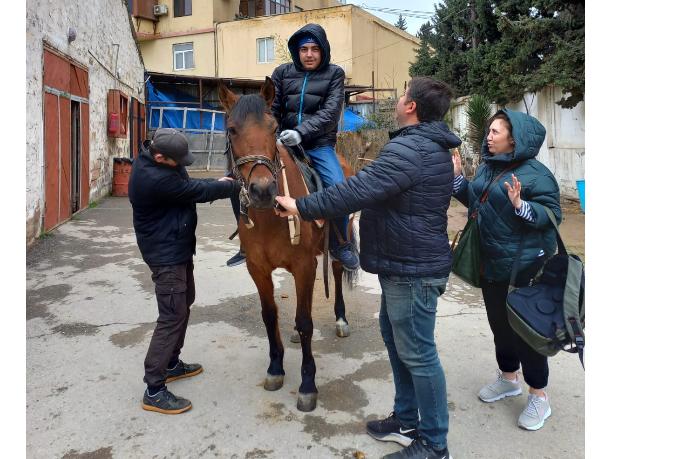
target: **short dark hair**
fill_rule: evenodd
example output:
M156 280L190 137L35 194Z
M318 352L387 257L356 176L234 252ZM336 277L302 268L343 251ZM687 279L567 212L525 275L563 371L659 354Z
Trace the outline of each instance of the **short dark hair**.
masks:
M491 124L496 120L498 119L502 120L505 124L507 128L509 136L512 138L512 125L508 117L504 112L500 111L495 114L495 115L491 117L488 121L487 129L490 129Z
M416 110L418 119L422 122L437 121L442 120L449 109L453 93L450 87L443 82L429 77L419 76L411 79L409 83L406 95L408 101L412 101L416 102Z

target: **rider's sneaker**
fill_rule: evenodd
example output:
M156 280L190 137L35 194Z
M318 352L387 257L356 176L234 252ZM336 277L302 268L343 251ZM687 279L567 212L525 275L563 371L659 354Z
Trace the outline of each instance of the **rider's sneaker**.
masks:
M388 455L383 456L383 459L453 459L449 452L448 448L438 451L430 447L424 439L420 438L416 438L409 446L402 450Z
M150 396L147 389L144 393L142 404L142 408L145 410L157 412L165 414L178 414L186 411L192 408L192 404L189 400L176 396L170 392L167 388L164 388L152 396Z
M518 422L518 426L524 429L532 431L538 430L543 426L545 421L551 414L551 409L548 397L544 399L534 394L528 394L528 404L519 417Z
M203 369L201 365L196 363L190 364L185 363L181 360L179 360L175 367L167 370L166 378L165 382L166 384L170 382L175 380L189 377L194 376L201 373Z
M245 262L246 260L246 255L243 249L241 248L238 253L237 253L226 262L227 266L231 267L236 266Z
M330 254L334 259L339 261L343 265L345 269L352 271L356 270L360 264L358 255L357 255L353 246L351 242L347 242L333 249L329 249Z
M409 446L413 440L419 436L416 428L409 428L402 425L393 412L387 418L373 421L367 422L366 427L367 433L372 437L380 441L392 441L400 444L405 447Z
M511 381L503 377L502 373L499 371L497 380L483 387L477 396L484 402L493 402L507 397L520 395L522 393L522 389L517 381Z

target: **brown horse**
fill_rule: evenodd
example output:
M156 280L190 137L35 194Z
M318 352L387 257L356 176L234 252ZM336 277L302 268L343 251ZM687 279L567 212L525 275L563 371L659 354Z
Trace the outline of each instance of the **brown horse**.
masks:
M296 408L305 412L315 410L318 391L315 382L316 367L311 348L313 331L312 302L318 257L322 252L324 231L313 222L299 221L300 235L298 244L293 245L290 240L290 227L287 219L277 216L274 211L275 197L286 189L291 197L299 197L307 194L302 175L287 149L276 141L277 122L269 110L275 95L274 83L267 77L260 94L237 95L220 83L219 87L219 99L226 111L228 136L233 155L234 172L243 182L242 204L248 201L248 226L244 214L239 222L240 240L245 249L247 268L257 287L261 301L262 315L268 336L270 361L264 385L265 390L275 391L282 387L285 373L283 367L284 348L278 327L278 310L274 298L272 271L277 268L284 268L293 275L296 289L297 302L295 328L299 334L303 357L301 368L302 379ZM334 260L336 334L341 337L349 334L342 291L343 268L341 264ZM346 162L342 160L346 174L349 170Z

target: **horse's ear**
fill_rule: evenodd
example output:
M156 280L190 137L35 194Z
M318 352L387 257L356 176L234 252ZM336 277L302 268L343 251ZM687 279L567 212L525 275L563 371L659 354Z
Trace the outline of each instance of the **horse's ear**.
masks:
M265 82L261 89L261 95L265 101L268 107L271 107L275 96L275 89L274 84L270 77L266 77Z
M221 104L224 108L227 113L230 113L233 108L239 100L240 96L227 88L225 84L221 81L219 81L218 88L218 92L219 100Z

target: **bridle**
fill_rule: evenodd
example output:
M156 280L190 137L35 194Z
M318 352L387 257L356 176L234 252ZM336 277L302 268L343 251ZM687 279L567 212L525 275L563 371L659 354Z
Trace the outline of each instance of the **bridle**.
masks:
M230 155L232 168L231 172L234 178L241 181L246 189L250 187L250 178L255 168L260 165L267 167L276 182L282 167L280 160L279 148L276 143L275 154L273 160L263 155L248 155L235 159L233 148L227 132L227 144L226 153ZM241 166L248 163L254 163L246 177L244 177L240 170Z
M250 205L250 179L255 168L262 165L268 169L272 175L275 182L279 183L278 176L283 168L280 157L279 144L275 143L275 154L273 160L263 155L248 155L235 159L235 155L228 131L226 137L227 144L226 149L226 153L230 155L231 167L231 173L234 179L239 181L242 185L239 195L240 205L240 211L246 227L251 228L255 225L248 215L248 209ZM240 168L247 163L254 163L245 178Z

